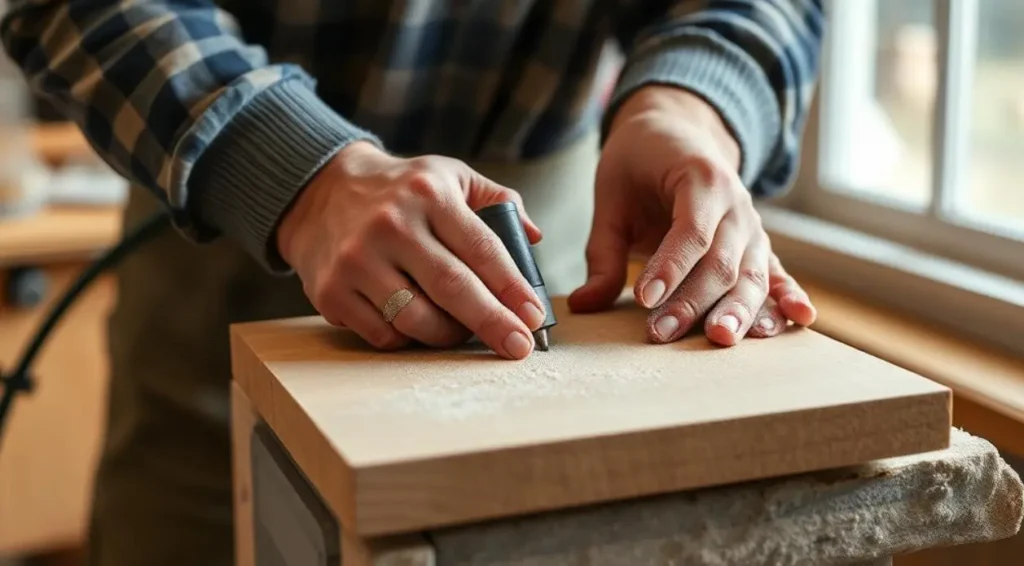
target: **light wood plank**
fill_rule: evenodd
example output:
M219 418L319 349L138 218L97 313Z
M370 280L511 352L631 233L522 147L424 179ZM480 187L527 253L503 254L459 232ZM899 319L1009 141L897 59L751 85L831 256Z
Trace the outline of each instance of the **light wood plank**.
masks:
M251 437L257 418L248 399L236 383L232 383L230 392L231 402L232 473L235 532L235 566L255 566L254 544L253 493L251 458Z
M254 529L253 478L251 463L251 441L254 428L259 418L247 396L234 382L231 387L232 427L232 457L236 555L234 563L238 566L256 566ZM339 531L343 564L347 566L434 566L434 550L427 540L418 534L401 535L376 539L365 539L343 529Z
M643 340L645 312L627 300L611 312L570 316L564 298L555 299L560 325L554 329L552 352L538 352L522 362L505 361L474 345L453 351L413 350L391 353L374 352L349 331L333 328L317 317L236 325L231 333L235 379L348 529L362 536L399 532L860 463L874 459L944 448L949 444L949 389L806 329L767 340L747 340L732 349L714 348L699 334L672 345L650 345Z
M875 305L810 278L795 274L819 311L819 317L813 328L838 340L947 386L955 393L953 423L990 440L1002 449L1024 456L1024 360L998 349L984 346L972 340L933 327L910 316Z

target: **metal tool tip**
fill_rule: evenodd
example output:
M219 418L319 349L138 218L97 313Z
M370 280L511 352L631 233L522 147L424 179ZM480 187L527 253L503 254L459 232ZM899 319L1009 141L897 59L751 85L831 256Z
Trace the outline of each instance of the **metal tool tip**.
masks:
M536 349L542 351L549 351L549 335L547 329L540 329L532 333L535 339L536 345Z

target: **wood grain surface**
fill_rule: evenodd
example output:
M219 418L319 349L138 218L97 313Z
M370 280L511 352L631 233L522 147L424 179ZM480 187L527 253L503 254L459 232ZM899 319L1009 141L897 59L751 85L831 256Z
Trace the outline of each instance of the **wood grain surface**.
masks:
M246 395L234 382L231 387L233 495L234 502L236 566L257 566L253 496L253 479L251 446L254 428L259 418ZM342 528L339 533L341 544L341 563L347 566L432 566L436 563L432 546L421 534L415 533L369 539L361 538ZM331 508L331 512L337 517L338 511ZM331 502L327 501L328 508Z
M552 349L521 361L503 361L476 344L449 351L414 349L390 353L375 352L349 331L331 327L318 317L241 324L231 329L235 380L348 529L362 536L401 532L854 464L880 458L945 448L949 441L951 392L945 387L807 329L793 330L771 340L748 340L731 349L713 347L699 334L670 345L649 345L643 337L645 312L624 297L616 309L595 315L569 315L564 298L555 299L559 324L552 333Z

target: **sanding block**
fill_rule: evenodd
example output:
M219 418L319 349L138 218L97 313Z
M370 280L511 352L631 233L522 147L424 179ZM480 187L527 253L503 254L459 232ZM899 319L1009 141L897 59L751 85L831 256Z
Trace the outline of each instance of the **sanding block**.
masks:
M538 350L547 351L550 343L549 329L557 324L553 308L541 274L536 262L526 233L514 202L504 202L485 207L477 211L478 216L496 233L513 259L515 263L535 292L544 306L545 319L542 325L532 333Z

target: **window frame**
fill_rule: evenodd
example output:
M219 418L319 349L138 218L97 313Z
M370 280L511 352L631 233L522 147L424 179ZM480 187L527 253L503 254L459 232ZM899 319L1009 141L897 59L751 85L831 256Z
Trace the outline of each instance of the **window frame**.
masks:
M1024 355L1024 234L963 216L955 211L969 143L969 112L979 0L933 0L939 47L939 85L936 99L933 137L932 202L923 208L870 193L852 191L823 174L835 169L822 145L844 143L842 120L857 119L832 112L830 105L842 108L843 97L858 96L857 85L846 80L869 64L874 67L873 28L878 0L834 0L827 3L829 20L822 53L822 77L805 127L800 170L789 193L775 203L762 205L762 214L774 247L786 266L838 285L871 300L914 314L953 330ZM864 49L836 50L835 44L858 45ZM832 68L854 69L847 75L829 73Z

